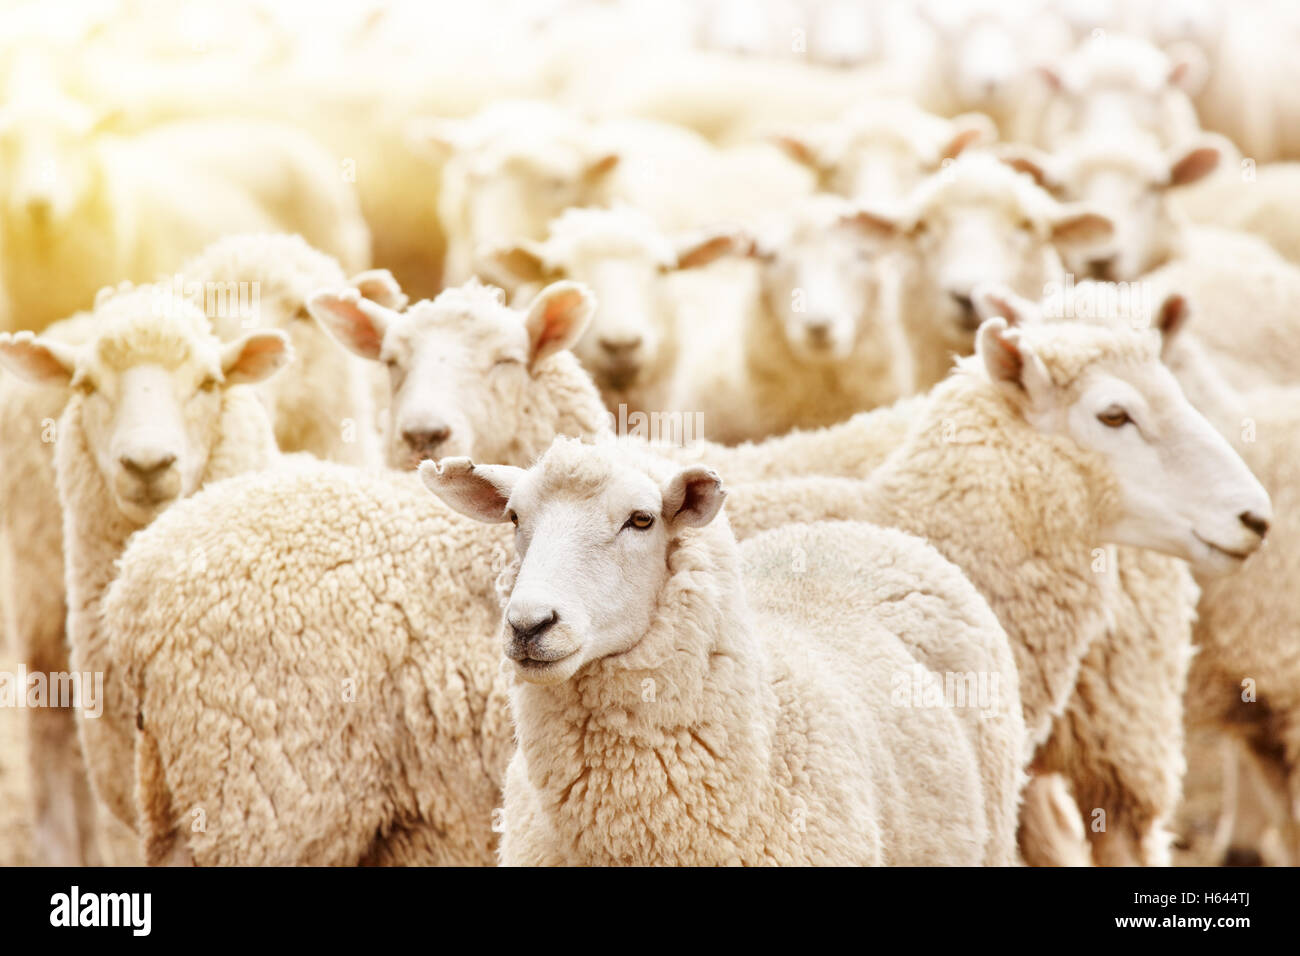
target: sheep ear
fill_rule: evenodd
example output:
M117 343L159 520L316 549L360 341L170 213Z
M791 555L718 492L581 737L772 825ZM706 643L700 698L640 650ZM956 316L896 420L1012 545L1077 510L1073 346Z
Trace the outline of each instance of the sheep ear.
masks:
M805 135L795 131L781 131L773 133L769 136L770 141L781 149L788 157L815 172L822 172L823 166L819 151L813 142Z
M350 283L360 294L364 298L392 310L400 310L406 307L409 300L390 271L386 269L372 269L357 274L350 279Z
M976 353L991 382L1012 386L1018 391L1032 398L1040 393L1050 380L1048 375L1039 358L1022 343L1019 329L1009 329L1006 320L1000 316L985 320L980 326L976 334Z
M13 334L0 334L0 365L22 378L35 384L66 385L70 383L75 372L78 349L70 345L43 337L38 337L30 331L21 331Z
M841 222L852 225L861 231L869 238L881 241L891 240L910 230L905 224L905 217L898 211L861 206L841 216Z
M419 467L419 474L427 488L451 508L461 514L482 522L497 523L507 521L506 506L513 488L525 470L516 467L496 465L490 466L475 465L468 457L448 457L439 462L424 460Z
M688 527L703 527L713 520L723 505L726 494L719 476L714 470L702 465L694 465L680 471L669 480L662 490L663 518L673 530Z
M1073 252L1082 252L1110 242L1114 236L1115 228L1111 219L1103 214L1081 206L1068 205L1062 207L1050 224L1052 242L1059 248L1067 249Z
M525 323L530 339L529 369L534 369L540 361L559 351L570 348L581 338L596 308L595 298L586 286L570 281L562 281L551 284L539 292L528 308Z
M545 265L540 244L528 239L506 245L490 245L479 248L475 256L475 271L484 279L511 293L526 284L545 281L551 273Z
M998 134L997 127L989 117L982 113L972 112L953 117L952 123L955 128L953 136L942 149L939 156L940 161L947 159L954 159L966 149L973 146L987 144L996 141Z
M268 378L289 363L294 356L287 336L279 330L261 330L252 332L222 346L221 363L226 385L255 384Z
M378 360L384 338L391 323L400 314L363 296L358 288L351 287L335 291L318 291L308 299L307 307L312 316L343 346L359 356L371 360Z
M1035 181L1039 187L1052 192L1058 191L1061 186L1060 178L1053 172L1051 157L1046 153L1034 147L1022 144L1007 144L997 148L996 155L1001 162L1020 173L1027 175Z
M583 170L582 179L588 184L594 184L598 182L614 170L621 163L621 155L616 152L610 152L598 156L589 162Z
M1170 157L1169 176L1167 186L1172 187L1184 186L1197 182L1212 173L1219 165L1223 153L1216 143L1199 140L1196 144L1178 151Z
M972 291L972 301L981 320L1001 317L1011 328L1035 322L1040 314L1037 304L1019 295L1002 283L982 283Z
M1185 326L1191 311L1190 304L1184 295L1175 292L1167 295L1154 314L1152 325L1161 335L1162 353L1167 354L1170 344Z
M467 147L469 143L467 124L462 120L433 117L425 117L413 120L406 126L406 138L409 143L428 156L440 159Z
M678 245L676 268L680 270L699 268L705 266L726 255L750 256L757 254L757 243L753 236L734 230L727 230L698 235L689 238Z
M1194 43L1184 41L1173 44L1165 51L1171 62L1167 79L1170 85L1181 90L1191 98L1199 94L1209 75L1209 65L1205 55Z

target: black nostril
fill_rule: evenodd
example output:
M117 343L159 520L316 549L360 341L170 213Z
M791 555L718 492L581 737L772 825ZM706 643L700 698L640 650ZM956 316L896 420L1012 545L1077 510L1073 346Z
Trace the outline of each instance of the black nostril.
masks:
M436 428L416 429L407 429L402 432L403 440L412 448L418 450L425 450L434 448L446 441L451 434L449 426L441 426Z
M599 343L602 349L612 355L633 351L640 347L642 343L642 338L638 336L634 338L614 340L600 338Z
M1113 272L1116 260L1114 256L1107 256L1089 260L1088 266L1092 277L1096 279L1108 279Z
M172 454L164 454L154 458L141 461L126 455L120 457L119 462L125 470L140 478L148 478L166 470L176 461L176 456Z
M1240 513L1239 518L1242 524L1258 535L1261 539L1265 537L1269 529L1269 522L1249 511Z
M516 640L525 643L533 642L539 638L555 624L558 619L558 613L552 609L547 616L522 627L511 621L511 628Z
M969 312L973 311L974 307L972 298L970 294L953 292L949 295L963 311Z

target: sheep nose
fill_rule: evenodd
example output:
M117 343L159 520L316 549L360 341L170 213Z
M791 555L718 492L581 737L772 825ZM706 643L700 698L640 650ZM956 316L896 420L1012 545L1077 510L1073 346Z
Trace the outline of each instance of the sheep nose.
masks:
M978 326L978 320L972 297L970 292L950 292L949 295L959 308L961 324L966 328L973 329Z
M629 335L631 336L607 337L601 337L597 340L601 348L608 354L615 357L636 351L642 345L643 339L641 335Z
M824 345L829 341L832 322L828 319L819 317L807 320L805 324L806 333L811 343L818 345Z
M1242 524L1263 539L1266 535L1269 529L1269 521L1249 511L1240 513L1239 518Z
M1096 258L1089 260L1088 266L1092 277L1101 280L1108 280L1114 272L1116 261L1116 255L1110 255Z
M533 645L558 621L558 613L552 608L543 608L521 613L512 613L508 618L515 644L521 647Z
M176 462L176 456L172 453L156 451L152 452L147 451L124 454L119 457L119 463L128 473L141 480L148 481L153 479L164 472Z
M434 450L448 439L451 433L450 427L445 425L430 427L409 428L402 431L402 438L413 451L428 452Z

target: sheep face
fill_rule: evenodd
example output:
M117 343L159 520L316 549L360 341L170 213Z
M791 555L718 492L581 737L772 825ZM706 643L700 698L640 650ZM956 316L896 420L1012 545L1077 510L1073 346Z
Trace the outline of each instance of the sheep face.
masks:
M1026 64L1011 30L994 18L981 18L963 28L951 52L944 60L948 70L948 85L959 107L997 113L1005 110L1019 91L1021 79L1027 75Z
M4 170L3 188L7 205L5 219L27 231L52 232L69 219L95 190L96 178L92 139L97 135L99 123L89 111L75 103L56 103L57 108L33 112L10 108L0 113L0 170Z
M479 520L513 522L518 560L503 622L503 651L521 681L551 685L568 680L588 662L632 649L649 629L668 573L671 544L685 529L708 524L720 509L724 495L718 475L699 465L662 475L662 465L645 468L634 458L620 459L617 445L592 446L560 438L532 469L475 465L467 459L447 459L438 467L421 465L421 474L429 488L451 507Z
M855 212L846 212L823 228L812 230L766 251L760 246L756 253L761 261L761 278L765 309L778 321L790 352L803 363L843 362L872 337L880 306L878 255L882 249L871 230L862 230Z
M1105 214L1114 223L1115 235L1108 245L1085 253L1065 252L1066 269L1078 275L1114 281L1134 280L1177 254L1183 224L1170 205L1167 190L1197 182L1215 170L1223 151L1217 139L1205 137L1189 145L1162 152L1153 142L1139 143L1128 137L1122 142L1098 141L1056 157L1046 157L1024 150L1009 160L1063 199L1083 202Z
M662 234L649 218L628 208L571 210L551 224L551 235L545 243L525 239L505 244L484 246L476 255L476 270L514 295L543 283L564 279L580 282L594 292L598 305L586 333L573 350L600 390L607 395L647 385L667 374L675 358L677 311L670 276L678 271L702 267L729 253L749 249L749 240L730 232L705 232L675 242Z
M572 346L585 329L595 304L588 290L573 283L557 283L541 291L525 313L505 307L500 291L472 281L399 312L365 298L354 288L318 293L309 300L309 310L340 342L360 356L383 363L389 371L391 390L387 451L389 466L410 469L423 460L466 454L488 459L512 457L517 420L539 405L539 370L546 357Z
M211 453L221 434L224 390L234 384L260 382L288 362L291 354L286 336L276 331L253 332L225 345L206 332L206 320L197 312L160 319L148 311L151 299L138 290L114 305L97 339L77 349L25 333L0 339L0 356L7 367L34 381L69 385L73 392L62 422L75 423L118 510L131 522L142 526L177 499L191 494L201 483Z
M998 312L1012 311L1018 327L1009 330L1004 317L991 318L980 327L976 352L987 375L1005 388L1031 425L1044 434L1064 436L1101 462L1111 488L1100 493L1113 499L1103 510L1106 517L1099 535L1107 542L1156 550L1189 561L1202 574L1232 572L1260 546L1271 519L1271 503L1266 492L1229 444L1190 404L1170 372L1161 364L1159 336L1150 330L1069 323L1046 325L1035 322L1035 306L1006 293Z

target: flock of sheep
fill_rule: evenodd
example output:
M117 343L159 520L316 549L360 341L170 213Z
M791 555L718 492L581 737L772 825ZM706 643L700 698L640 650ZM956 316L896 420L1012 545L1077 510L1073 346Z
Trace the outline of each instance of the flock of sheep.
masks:
M1291 53L1300 18L1280 2L1041 0L999 4L845 0L347 5L87 2L14 6L0 27L0 863L221 865L646 864L1140 865L1300 860L1300 421L1300 165Z

